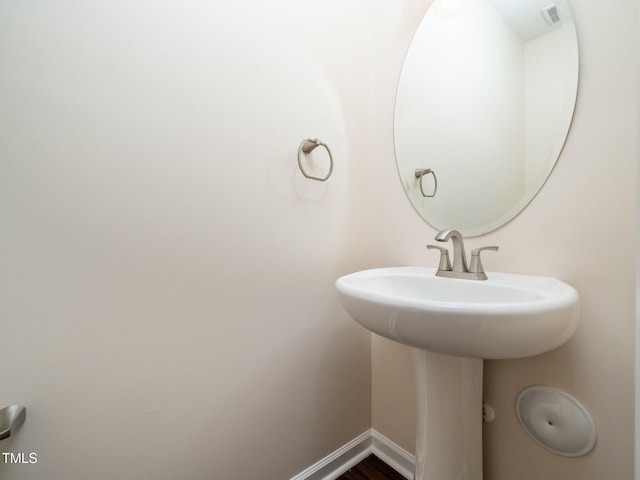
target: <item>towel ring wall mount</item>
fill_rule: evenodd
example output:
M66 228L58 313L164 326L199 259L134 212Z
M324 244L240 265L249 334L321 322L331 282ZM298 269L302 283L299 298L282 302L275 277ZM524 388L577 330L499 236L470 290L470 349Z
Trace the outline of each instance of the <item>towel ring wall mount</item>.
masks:
M317 139L304 139L301 143L298 149L298 155L297 155L299 167L303 175L307 178L323 182L327 180L331 176L333 169L333 159L332 154L327 144L324 143ZM302 155L311 153L317 146L321 146L325 148L328 154L330 163L328 173L323 177L321 177L308 174L303 166Z

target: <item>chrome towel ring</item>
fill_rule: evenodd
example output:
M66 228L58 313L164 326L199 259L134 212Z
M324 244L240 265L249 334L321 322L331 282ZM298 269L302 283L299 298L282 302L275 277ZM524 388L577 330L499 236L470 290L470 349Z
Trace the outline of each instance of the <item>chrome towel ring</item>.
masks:
M327 180L332 173L333 169L333 159L332 154L327 144L322 142L317 139L306 139L301 142L298 151L298 164L301 171L303 175L307 178L323 182ZM319 146L323 146L328 153L330 162L328 173L323 177L314 176L307 173L303 166L301 157L303 152L305 155L310 153Z
M415 169L415 177L418 179L421 193L423 197L430 198L435 197L437 190L437 178L435 172L431 169ZM433 175L434 181L434 189L432 194L425 194L423 187L423 177L428 174Z

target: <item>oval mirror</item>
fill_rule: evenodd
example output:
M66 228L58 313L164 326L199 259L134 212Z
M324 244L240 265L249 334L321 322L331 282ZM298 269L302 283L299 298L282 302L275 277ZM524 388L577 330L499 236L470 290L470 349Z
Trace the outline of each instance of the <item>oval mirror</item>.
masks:
M397 163L403 185L411 202L423 218L436 229L455 228L467 236L476 236L496 229L515 217L533 198L543 185L558 159L570 127L576 99L578 79L578 45L572 14L565 0L462 0L435 0L420 24L408 50L398 86L394 123L394 138Z

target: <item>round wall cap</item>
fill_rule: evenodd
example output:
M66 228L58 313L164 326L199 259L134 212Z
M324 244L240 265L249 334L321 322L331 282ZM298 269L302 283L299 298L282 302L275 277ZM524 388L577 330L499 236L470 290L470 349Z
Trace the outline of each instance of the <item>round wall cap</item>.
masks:
M597 435L595 425L587 410L575 399L562 391L547 386L537 385L525 389L517 396L516 407L517 415L524 429L542 446L559 455L574 457L582 456L590 452L595 446Z

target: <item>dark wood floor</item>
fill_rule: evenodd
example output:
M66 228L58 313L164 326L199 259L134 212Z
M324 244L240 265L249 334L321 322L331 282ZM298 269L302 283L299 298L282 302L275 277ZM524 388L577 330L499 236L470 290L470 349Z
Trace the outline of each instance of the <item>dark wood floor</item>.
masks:
M375 456L371 455L355 466L336 480L406 480L405 478Z

